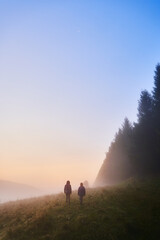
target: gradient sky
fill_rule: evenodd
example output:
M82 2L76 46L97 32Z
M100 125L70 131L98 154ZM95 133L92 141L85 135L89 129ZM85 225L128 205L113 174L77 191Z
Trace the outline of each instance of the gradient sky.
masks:
M62 189L65 182L69 179L73 187L77 187L81 181L88 180L91 185L95 179L110 144L116 132L123 122L126 115L132 123L137 120L137 109L140 92L145 89L151 91L153 86L153 78L155 66L160 60L160 2L153 0L114 0L31 0L22 1L12 0L0 0L0 110L1 114L0 121L0 178L28 184L42 188Z

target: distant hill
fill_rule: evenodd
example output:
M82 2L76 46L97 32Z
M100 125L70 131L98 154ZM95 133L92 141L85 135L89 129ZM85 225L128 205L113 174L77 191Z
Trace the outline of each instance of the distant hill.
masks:
M34 187L23 184L12 182L10 181L0 180L0 202L4 202L13 200L22 199L30 197L37 196L41 194L42 194L42 192L36 188Z
M160 179L140 181L132 179L123 183L123 184L112 187L107 187L91 189L88 189L85 197L83 206L80 206L77 192L72 193L70 206L66 205L64 194L52 195L48 196L2 204L0 206L0 240L54 240L83 240L147 240L158 240L160 235Z

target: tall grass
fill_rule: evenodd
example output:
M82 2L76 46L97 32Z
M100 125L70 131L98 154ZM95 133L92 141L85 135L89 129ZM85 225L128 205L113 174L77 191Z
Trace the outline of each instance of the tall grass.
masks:
M151 180L139 181L131 180L117 186L92 189L88 189L86 197L84 199L84 204L80 206L78 197L76 192L72 193L70 206L65 203L65 194L53 195L32 199L8 203L0 206L0 240L83 240L148 240L160 240L160 232L159 228L160 224L160 180Z

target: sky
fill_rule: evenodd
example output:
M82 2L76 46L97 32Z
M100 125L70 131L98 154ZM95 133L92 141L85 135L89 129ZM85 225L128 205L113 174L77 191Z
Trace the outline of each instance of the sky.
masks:
M137 113L138 101L141 91L145 89L151 92L153 87L153 79L155 67L160 60L160 33L159 29L160 21L160 2L155 0L114 0L23 0L0 0L0 117L0 179L8 180L28 184L43 189L49 189L54 192L62 190L66 181L70 179L72 186L76 189L82 181L87 180L92 185L102 164L111 142L126 117L133 123L137 121Z

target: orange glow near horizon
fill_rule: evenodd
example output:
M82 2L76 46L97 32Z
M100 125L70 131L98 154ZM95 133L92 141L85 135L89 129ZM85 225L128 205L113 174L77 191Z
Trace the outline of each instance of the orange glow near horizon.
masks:
M89 153L85 155L82 153L77 154L73 153L68 154L64 153L59 154L50 156L48 154L45 158L43 153L41 149L41 153L37 154L37 153L32 154L28 152L23 154L22 152L18 154L11 152L8 154L4 153L1 171L1 179L27 184L38 188L43 190L47 190L55 192L63 191L63 187L65 183L68 179L71 181L73 189L76 189L79 185L80 182L87 180L91 187L98 172L100 165L99 160L97 156L97 161L93 161L93 158L96 158L93 154ZM42 150L45 151L45 149Z
M91 186L95 180L110 145L123 121L126 116L132 123L137 121L137 101L142 88L152 89L153 67L157 61L160 31L156 21L160 16L156 3L153 19L149 18L151 9L148 4L140 4L136 5L135 1L126 1L126 5L118 1L101 1L101 5L98 1L75 1L9 1L0 1L1 12L0 65L0 110L1 114L0 123L0 179L8 180L31 185L40 188L61 191L68 178L74 188L78 188L80 182L87 180ZM154 47L153 51L150 46Z

